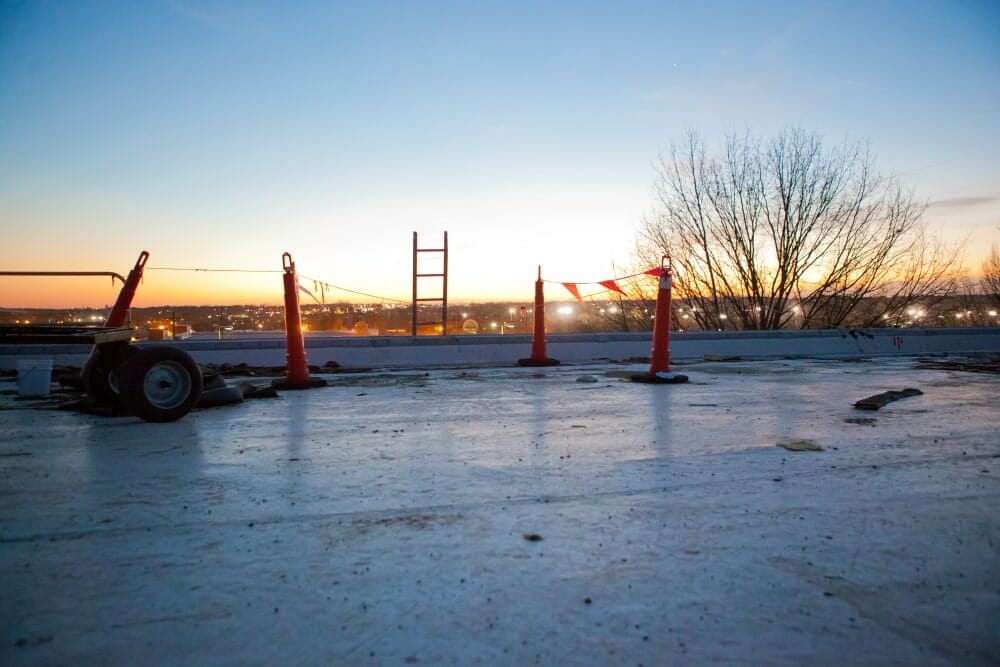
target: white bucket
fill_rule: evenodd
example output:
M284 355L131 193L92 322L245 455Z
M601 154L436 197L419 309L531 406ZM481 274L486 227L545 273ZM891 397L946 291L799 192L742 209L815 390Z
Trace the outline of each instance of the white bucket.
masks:
M19 396L26 397L49 396L52 373L52 359L33 359L31 360L18 360L17 365L17 383Z

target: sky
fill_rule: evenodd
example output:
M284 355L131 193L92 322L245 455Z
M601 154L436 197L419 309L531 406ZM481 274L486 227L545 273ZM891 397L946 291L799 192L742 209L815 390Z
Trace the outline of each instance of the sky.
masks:
M975 271L1000 233L1000 6L996 0L607 2L434 2L271 2L194 0L45 2L0 0L0 271L129 271L143 249L151 254L134 305L280 303L282 252L290 253L300 274L331 285L402 302L411 299L413 231L423 247L440 247L445 230L449 236L449 301L530 300L539 265L548 280L588 283L627 274L640 225L654 212L655 162L692 128L716 146L732 131L769 135L791 126L818 133L833 145L847 139L869 142L881 172L898 175L929 206L924 219L946 241L966 244L966 264ZM118 291L104 278L0 278L0 307L71 307L112 303ZM421 284L421 296L437 296L434 280ZM329 301L359 297L334 289ZM276 272L172 271L195 268Z

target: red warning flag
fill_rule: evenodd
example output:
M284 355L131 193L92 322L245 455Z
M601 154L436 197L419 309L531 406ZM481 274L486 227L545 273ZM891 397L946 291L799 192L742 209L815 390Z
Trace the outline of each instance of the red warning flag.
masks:
M614 291L625 295L625 293L617 284L614 280L605 280L598 283L610 291Z
M657 268L650 269L644 272L645 275L649 275L655 277L660 277L663 272L663 267L655 267Z
M561 283L578 301L582 301L582 298L580 294L576 283Z

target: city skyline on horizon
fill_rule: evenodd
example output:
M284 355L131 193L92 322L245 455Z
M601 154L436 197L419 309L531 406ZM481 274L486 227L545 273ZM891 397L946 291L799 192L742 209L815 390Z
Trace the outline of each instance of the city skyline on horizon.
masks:
M763 138L789 126L816 132L832 145L845 139L869 142L881 171L896 175L928 205L924 217L933 233L966 247L966 269L975 274L991 245L1000 242L1000 135L992 126L1000 111L1000 9L994 2L775 2L757 7L738 2L553 3L514 7L436 2L398 5L306 2L289 9L268 2L11 4L0 10L0 270L110 270L125 274L142 248L152 256L135 304L281 302L281 252L291 252L301 273L331 285L405 302L410 298L411 231L419 230L422 247L450 232L450 294L455 300L530 299L538 265L553 282L595 283L630 273L640 225L655 209L653 164L692 128L717 147L728 132L753 131ZM0 277L0 306L110 303L118 291L105 281L61 283ZM264 274L161 270L167 267L276 271Z

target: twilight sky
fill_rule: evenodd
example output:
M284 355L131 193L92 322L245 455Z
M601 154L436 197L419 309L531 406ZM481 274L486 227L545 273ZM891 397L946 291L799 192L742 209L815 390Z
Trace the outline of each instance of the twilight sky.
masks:
M925 218L945 239L968 242L967 265L975 271L1000 230L1000 3L993 0L690 2L333 2L152 1L28 2L0 1L0 270L114 270L125 274L143 248L152 254L135 305L281 302L280 275L165 271L151 267L281 270L281 252L291 252L301 274L358 291L409 300L412 231L431 247L449 230L452 301L531 297L538 264L548 279L581 282L604 280L625 272L640 223L653 209L654 161L693 128L717 145L731 131L766 134L797 125L837 143L844 139L869 140L881 171L896 174L930 205ZM118 292L102 279L0 279L0 307L104 305Z

